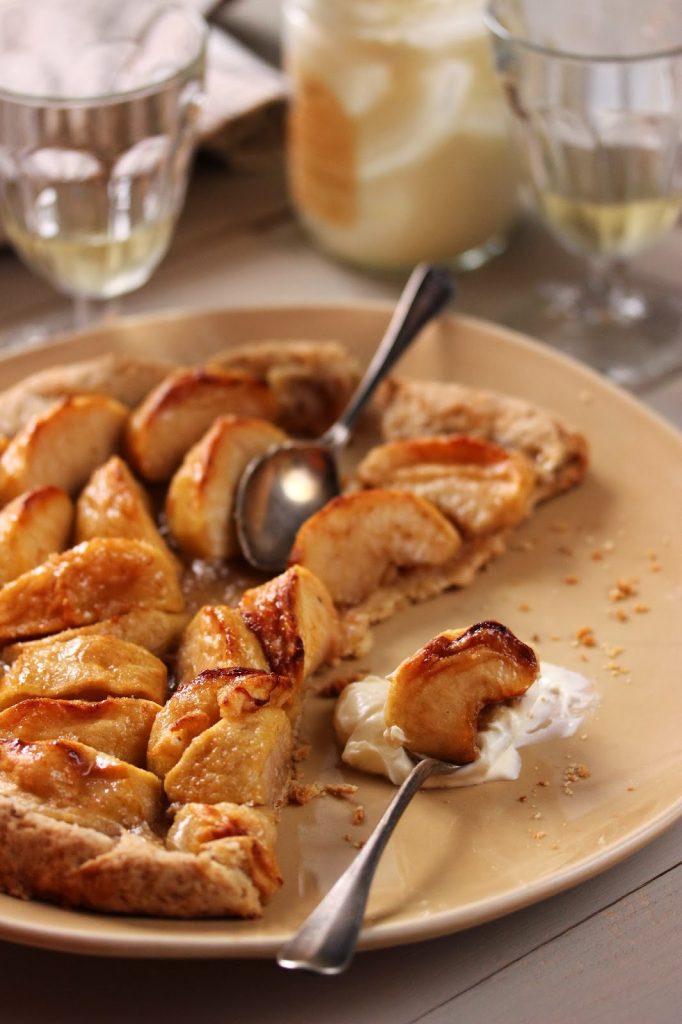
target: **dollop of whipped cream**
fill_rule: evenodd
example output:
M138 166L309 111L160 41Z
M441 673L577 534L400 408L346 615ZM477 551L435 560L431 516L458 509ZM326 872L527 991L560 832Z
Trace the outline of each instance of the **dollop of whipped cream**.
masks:
M576 672L548 663L541 663L539 677L520 699L510 704L500 704L491 711L484 728L478 734L480 757L451 775L432 777L425 785L437 787L462 787L490 781L516 779L521 771L520 748L550 739L568 737L575 734L587 712L597 702L592 682ZM386 728L384 713L390 680L369 674L365 679L348 685L337 700L334 719L337 736L343 747L342 760L353 767L371 773L384 775L397 786L405 780L413 765L401 745L404 738L399 728Z

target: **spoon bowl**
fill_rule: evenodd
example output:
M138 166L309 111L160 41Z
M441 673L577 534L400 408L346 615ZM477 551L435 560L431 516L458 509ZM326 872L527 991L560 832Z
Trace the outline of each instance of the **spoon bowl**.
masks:
M420 264L411 274L386 331L366 372L343 413L336 423L316 442L291 441L275 446L249 464L241 478L235 498L235 524L242 552L249 563L259 569L270 572L279 572L285 567L299 527L342 490L335 456L349 441L354 424L378 385L421 330L453 297L455 289L454 278L447 268Z

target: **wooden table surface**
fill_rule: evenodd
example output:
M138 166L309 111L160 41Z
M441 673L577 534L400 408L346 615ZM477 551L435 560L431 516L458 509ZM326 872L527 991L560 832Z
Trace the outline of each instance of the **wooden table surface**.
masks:
M286 973L267 961L144 961L86 958L0 943L0 1021L18 1022L197 1022L329 1024L394 1024L451 1022L606 1022L660 1024L680 1021L682 998L682 821L642 851L595 879L525 910L456 935L411 946L359 955L345 976L333 979ZM399 289L395 282L372 279L329 261L312 247L289 212L279 163L257 173L229 174L219 165L199 164L172 250L150 283L123 303L126 312L289 302L394 299ZM461 279L461 310L502 322L513 299L543 276L575 274L575 264L530 224L519 231L507 252L487 267ZM68 312L66 303L20 265L10 252L0 254L0 332ZM640 271L679 288L682 268L682 232L676 231L640 260ZM682 372L645 390L639 397L666 418L682 427Z

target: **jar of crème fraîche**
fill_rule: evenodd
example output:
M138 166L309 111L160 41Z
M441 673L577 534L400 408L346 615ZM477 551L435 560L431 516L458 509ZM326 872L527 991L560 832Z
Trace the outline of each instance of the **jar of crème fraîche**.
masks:
M483 20L482 0L285 0L285 59L292 89L288 136L288 163L291 193L299 215L313 237L327 251L354 264L377 270L403 270L422 260L445 261L469 270L501 250L517 210L517 170L503 99L495 77Z

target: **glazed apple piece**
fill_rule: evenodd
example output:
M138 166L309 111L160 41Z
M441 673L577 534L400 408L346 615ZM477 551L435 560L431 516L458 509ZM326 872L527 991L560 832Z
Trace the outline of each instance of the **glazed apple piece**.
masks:
M340 343L332 341L282 341L278 340L252 343L231 348L212 358L211 365L222 369L247 371L267 383L273 392L277 405L277 422L292 435L318 437L334 422L345 407L360 378L356 360Z
M94 468L106 460L116 448L128 415L126 407L112 398L99 395L65 398L32 419L11 441L0 460L0 500L6 502L30 489L47 485L57 486L69 493L74 493L85 483Z
M535 476L531 466L523 454L509 452L484 440L464 435L453 435L390 442L372 449L358 466L357 477L364 486L406 490L432 502L466 536L478 536L515 525L528 515Z
M168 655L176 646L189 617L185 612L167 612L156 609L134 609L129 612L99 621L90 625L61 631L48 637L11 644L3 648L1 654L2 660L9 664L26 651L40 650L55 642L64 642L87 636L111 636L142 647L158 657Z
M265 420L231 415L219 417L205 435L189 451L172 479L167 495L165 508L168 525L181 550L191 556L212 560L231 558L240 552L232 516L237 485L249 462L272 446L286 441L286 434Z
M240 864L256 886L263 902L267 902L283 882L274 851L276 834L272 813L266 809L258 809L234 803L223 802L215 804L190 803L178 808L166 840L168 848L208 856L230 867Z
M150 731L161 705L148 700L125 697L107 697L98 701L56 699L48 697L28 698L0 712L0 738L16 738L25 742L60 739L77 741L139 767L146 767L146 754Z
M533 649L521 642L506 626L487 620L463 630L447 631L436 636L414 655L403 662L392 675L385 710L386 727L400 730L401 740L410 750L457 764L464 764L475 760L478 755L477 737L479 716L487 706L522 696L538 676L539 668Z
M25 794L30 794L45 813L116 835L123 829L146 828L157 831L162 825L163 792L161 784L155 775L77 741L69 740L41 740L27 744L20 739L4 739L0 740L0 774Z
M52 556L41 565L0 588L0 643L41 636L120 615L135 609L157 609L169 612L183 611L183 598L176 574L166 558L155 548L145 542L118 538L101 538L85 542L61 554Z
M165 776L164 785L167 796L171 801L216 803L226 801L253 805L278 806L284 802L287 796L292 750L292 730L288 714L281 708L267 705L235 718L222 718L193 739L178 761Z
M9 502L0 512L0 585L10 581L41 564L51 554L62 551L68 543L73 519L73 506L69 497L61 488L50 485L28 491Z
M76 543L99 537L119 537L145 541L158 549L175 565L175 559L156 526L147 494L133 476L125 462L119 456L114 456L95 470L77 501L75 535Z
M175 766L192 742L203 732L219 722L221 717L237 718L241 711L250 714L266 704L291 710L295 697L293 682L288 677L246 668L208 668L188 682L180 685L168 700L154 723L149 740L148 761L149 768L162 778Z
M248 627L258 637L272 672L290 676L299 688L303 680L323 664L336 658L339 639L339 619L328 590L320 578L304 566L296 565L266 583L245 592L238 607Z
M114 353L40 370L0 394L0 430L12 436L18 433L35 415L40 414L61 399L81 395L102 395L112 397L130 408L138 405L149 391L174 368L167 363L135 359Z
M304 566L322 580L336 605L348 607L358 605L401 569L438 565L452 558L463 543L458 532L432 504L407 492L378 489L347 494L333 500L303 524L296 537L290 558L290 563Z
M175 665L175 674L179 684L188 682L205 670L217 668L236 668L241 667L267 671L269 667L264 653L256 636L247 626L241 614L237 609L224 605L206 605L199 609L184 632L177 653Z
M163 662L141 647L113 637L96 635L79 637L66 641L56 641L22 652L0 679L0 708L5 708L29 697L75 698L87 700L100 700L107 696L140 697L162 705L165 700L167 687L167 670Z
M187 452L204 434L219 416L232 413L239 416L275 419L276 403L267 384L248 374L198 368L178 371L169 375L132 414L127 427L126 446L133 467L147 480L160 482L170 478Z

